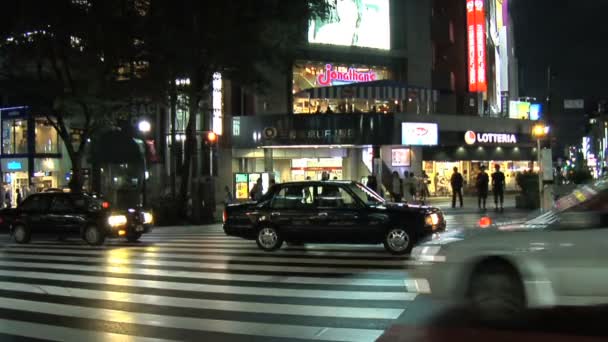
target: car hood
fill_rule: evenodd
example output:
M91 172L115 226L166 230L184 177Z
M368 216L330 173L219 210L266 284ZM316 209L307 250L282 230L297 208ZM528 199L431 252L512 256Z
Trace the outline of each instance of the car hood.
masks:
M381 208L388 211L393 212L417 212L426 213L426 212L438 210L437 208L429 206L403 203L397 203L387 202L380 206L375 206L379 209Z

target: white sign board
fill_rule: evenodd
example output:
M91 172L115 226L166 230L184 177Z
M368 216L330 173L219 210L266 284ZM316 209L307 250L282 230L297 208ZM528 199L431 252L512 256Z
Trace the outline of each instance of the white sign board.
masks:
M584 109L584 100L582 99L565 99L564 102L564 109Z

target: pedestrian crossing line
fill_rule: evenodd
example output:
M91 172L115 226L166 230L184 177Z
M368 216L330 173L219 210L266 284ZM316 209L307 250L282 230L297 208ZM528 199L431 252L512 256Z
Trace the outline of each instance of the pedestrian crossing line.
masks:
M237 255L292 256L299 256L309 258L323 258L327 257L338 258L342 258L346 260L362 259L373 260L404 260L410 258L406 256L394 256L384 251L376 253L340 252L321 252L313 250L286 248L269 253L261 250L257 246L238 248L214 247L199 248L185 247L187 248L171 247L161 247L152 245L148 246L128 245L120 248L124 248L133 251L155 252L160 250L167 252L182 254L186 254L190 253L203 255L212 254ZM10 245L3 247L11 250L15 248L29 249L44 248L50 250L92 250L105 251L116 250L117 247L109 245L96 247L98 246L58 244L54 245L47 244L43 245L32 244L30 245Z
M178 254L172 253L139 251L128 249L123 249L116 251L110 251L107 253L111 256L115 253L125 257L125 258L132 257L160 260L189 261L197 260L202 261L256 261L272 263L293 263L312 264L335 265L360 265L379 266L383 267L388 266L408 266L415 265L418 263L409 259L393 260L381 260L353 259L334 259L330 257L323 259L298 258L289 256L270 256L266 254L251 255L244 257L228 255L222 255L212 254L208 255L190 254ZM15 247L5 250L0 250L0 253L18 254L25 253L35 253L38 255L52 255L75 256L87 255L92 256L102 256L106 254L102 251L96 250L80 250L60 251L42 248L21 248Z
M117 342L166 342L171 340L162 339L103 332L56 326L45 324L26 322L0 318L0 333L31 338L50 340L55 341L78 342L89 341L94 342L98 341Z
M201 272L174 270L162 270L147 268L129 268L121 266L107 266L103 268L106 273L168 277L178 277L196 279L231 281L256 282L266 282L292 284L301 284L343 286L380 287L396 287L403 286L404 282L403 278L395 279L368 278L308 277L269 275L258 275L223 273ZM64 263L58 264L27 262L13 262L0 259L0 267L17 267L21 268L25 271L29 268L38 268L52 270L81 271L100 272L100 266L73 265ZM407 288L416 282L408 279L405 282Z
M182 261L168 260L156 258L142 259L136 259L128 258L128 252L96 256L68 255L53 255L46 253L31 254L2 251L0 255L11 258L22 260L44 260L56 262L68 262L72 261L87 262L102 262L108 264L113 264L133 266L137 265L152 266L170 266L200 268L241 269L273 270L278 271L284 270L288 266L290 271L298 272L321 273L380 273L406 269L408 265L416 265L417 261L410 261L406 264L397 266L393 265L368 265L365 267L355 267L358 265L353 263L346 264L312 263L283 261L279 257L271 262L246 259L229 258L213 259L201 259L201 261Z
M131 279L125 278L75 275L67 275L45 272L36 272L28 271L24 272L16 271L0 270L0 276L17 277L25 277L39 279L62 280L67 280L88 283L122 286L135 286L143 288L164 289L183 291L232 294L255 295L277 297L311 298L332 299L338 299L368 301L380 300L381 301L412 301L417 297L417 293L411 293L403 291L399 292L344 291L283 289L264 287L240 286L230 286L203 284L181 283L175 282Z
M244 312L262 314L274 314L294 316L305 316L360 319L390 320L398 318L404 311L404 309L330 306L282 304L200 299L172 297L146 294L138 294L110 291L102 291L78 288L74 287L54 286L49 285L0 281L0 293L10 291L17 293L29 293L53 296L68 297L93 300L110 301L134 304L144 304L152 306L205 310L218 310L236 312Z
M0 303L0 308L52 315L90 319L125 324L135 324L159 327L183 329L247 335L328 341L349 341L353 342L364 341L372 341L381 336L384 330L378 329L331 328L320 326L303 326L284 324L257 323L212 319L190 318L175 316L169 316L107 309L91 308L83 306L69 305L31 301L11 298L4 298Z

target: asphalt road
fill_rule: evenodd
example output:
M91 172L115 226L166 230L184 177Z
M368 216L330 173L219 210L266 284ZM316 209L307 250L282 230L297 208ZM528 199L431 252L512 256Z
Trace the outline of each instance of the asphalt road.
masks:
M287 246L274 253L264 253L252 242L224 236L219 225L208 226L160 228L133 244L111 241L104 247L90 247L80 241L35 240L27 245L14 245L6 235L0 235L0 341L50 340L63 341L153 341L176 340L205 341L395 341L494 340L528 339L553 341L572 340L580 331L562 324L551 328L553 321L572 321L572 311L543 313L543 319L520 331L497 331L480 328L473 323L465 309L450 303L441 303L415 293L408 275L412 263L405 257L390 257L381 246L326 245ZM460 226L473 226L480 214L448 211L446 215L450 229ZM596 318L599 328L606 312L597 310L585 313L573 312L580 322ZM514 220L526 214L508 209L504 214L494 214L496 220ZM601 336L603 328L584 330L583 334Z

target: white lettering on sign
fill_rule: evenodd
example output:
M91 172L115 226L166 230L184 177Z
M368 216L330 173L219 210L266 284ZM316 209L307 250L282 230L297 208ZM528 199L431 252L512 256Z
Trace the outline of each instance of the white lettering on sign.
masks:
M467 131L465 134L465 141L468 145L472 145L476 143L483 143L506 144L517 144L517 139L515 134L501 133L476 133L472 131Z

